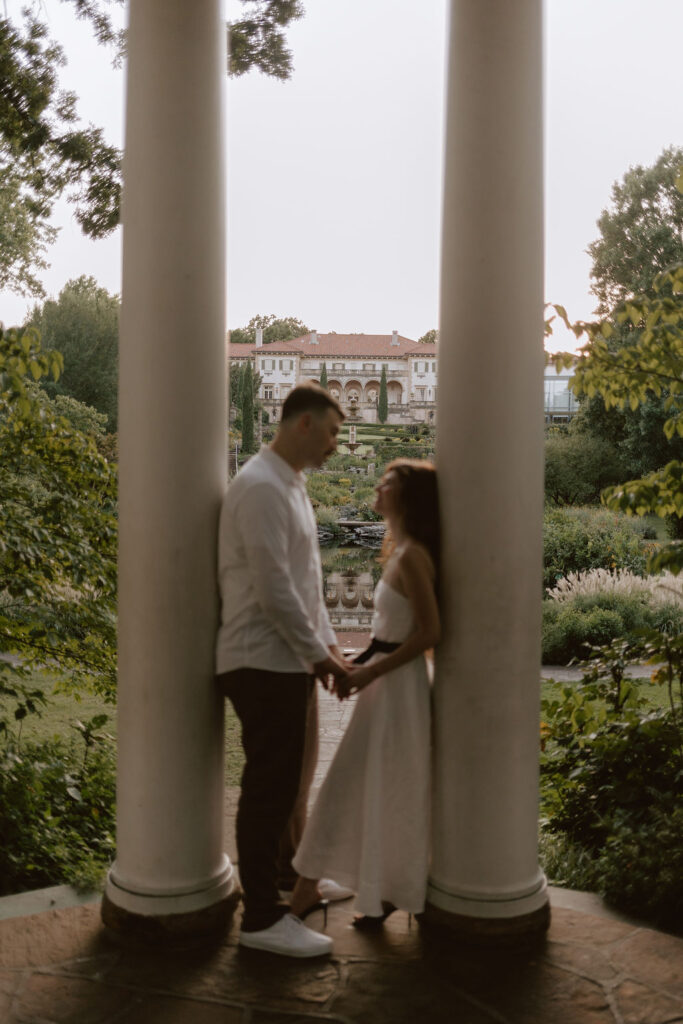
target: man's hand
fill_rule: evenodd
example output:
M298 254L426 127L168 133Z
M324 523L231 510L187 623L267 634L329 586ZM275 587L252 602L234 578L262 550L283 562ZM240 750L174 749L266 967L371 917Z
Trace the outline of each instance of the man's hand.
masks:
M313 665L315 676L319 679L325 690L331 690L332 686L331 679L337 684L348 676L349 666L340 657L333 654L331 649L331 655Z

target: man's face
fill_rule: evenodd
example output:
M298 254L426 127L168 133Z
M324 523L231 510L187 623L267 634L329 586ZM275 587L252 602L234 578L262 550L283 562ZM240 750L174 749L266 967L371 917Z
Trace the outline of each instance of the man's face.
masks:
M336 451L338 440L338 435L342 420L336 410L329 408L321 413L307 413L303 418L305 426L306 466L313 468L320 468L327 458Z

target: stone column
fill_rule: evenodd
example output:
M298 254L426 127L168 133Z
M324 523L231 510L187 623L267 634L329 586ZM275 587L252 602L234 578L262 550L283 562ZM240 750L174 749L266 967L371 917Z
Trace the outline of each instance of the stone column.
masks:
M223 705L213 686L213 649L217 621L216 532L219 504L226 484L227 396L225 309L224 104L226 41L220 0L132 0L130 7L123 215L123 281L120 348L119 752L117 856L109 876L103 907L104 923L115 929L154 932L210 929L222 918L235 888L233 869L223 850Z
M543 305L542 0L454 0L451 7L445 168L437 445L444 541L443 639L439 649L435 687L436 752L433 862L428 894L430 916L468 933L499 935L544 929L548 920L547 884L537 862L537 823L543 474Z

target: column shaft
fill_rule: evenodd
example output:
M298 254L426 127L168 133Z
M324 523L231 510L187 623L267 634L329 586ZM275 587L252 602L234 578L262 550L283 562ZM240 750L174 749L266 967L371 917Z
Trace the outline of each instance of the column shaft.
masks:
M434 851L428 899L432 907L458 919L522 919L547 907L545 879L537 864L538 726L542 534L543 352L542 0L453 0L451 11L444 197L437 454L441 488L444 541L444 626L435 682L436 752Z
M119 752L117 856L108 881L105 904L132 914L161 916L194 913L218 903L234 889L233 869L223 851L223 707L213 685L213 650L217 622L216 535L218 508L226 483L227 398L226 394L224 144L225 29L220 0L132 0L130 7L123 215L123 283L120 348Z

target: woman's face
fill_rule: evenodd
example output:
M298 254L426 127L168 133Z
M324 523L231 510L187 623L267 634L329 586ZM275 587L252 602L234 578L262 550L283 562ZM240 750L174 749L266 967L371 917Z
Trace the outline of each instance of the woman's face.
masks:
M388 516L397 516L399 510L400 486L398 476L395 471L389 470L383 476L375 488L375 500L373 506L374 510L386 518Z

